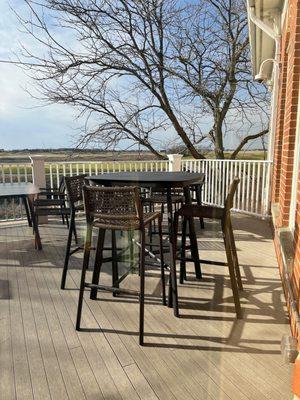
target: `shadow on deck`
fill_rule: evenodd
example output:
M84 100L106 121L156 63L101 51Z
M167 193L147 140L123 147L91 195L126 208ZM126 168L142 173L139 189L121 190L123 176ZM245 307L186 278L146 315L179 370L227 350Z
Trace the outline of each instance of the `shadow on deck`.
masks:
M147 273L146 283L145 330L145 347L138 346L138 304L136 298L125 296L112 297L110 293L98 293L98 301L91 301L86 293L83 311L83 331L79 333L74 330L82 254L78 253L72 257L65 292L59 289L67 230L58 220L41 227L43 251L34 250L32 233L24 222L0 224L0 366L0 392L3 399L25 398L82 399L236 399L287 399L290 395L290 370L283 362L280 353L280 337L289 331L283 293L268 223L248 216L235 215L233 221L244 286L241 301L244 314L243 320L236 320L228 273L225 267L202 264L203 280L194 280L193 266L189 265L187 282L179 286L180 318L175 318L171 309L161 306L158 274L152 270ZM223 243L218 224L206 223L206 229L197 231L201 258L224 261ZM138 277L132 274L122 283L129 288L137 288ZM106 283L111 282L110 265L105 264L101 278Z

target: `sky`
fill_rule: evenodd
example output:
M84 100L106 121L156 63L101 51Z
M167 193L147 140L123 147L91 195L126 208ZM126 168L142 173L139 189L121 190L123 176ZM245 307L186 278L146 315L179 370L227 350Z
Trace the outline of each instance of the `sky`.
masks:
M10 150L15 149L74 147L78 138L78 131L85 121L78 121L74 110L71 106L61 105L41 106L41 101L34 99L25 90L32 90L34 83L20 67L0 62L0 149ZM35 50L37 45L30 37L25 35L21 30L20 24L10 7L14 8L16 12L21 14L25 6L23 0L0 0L0 60L15 60L20 52L20 45L21 41L28 48ZM233 148L239 143L240 139L233 136L225 141L226 147ZM162 149L170 142L173 135L171 131L161 134L165 139L161 145ZM256 141L252 146L258 148L261 144ZM126 148L129 143L123 143L120 148Z
M70 147L74 144L77 131L81 124L75 120L75 116L71 107L59 105L53 105L45 107L40 107L41 103L37 100L33 99L25 90L32 87L32 82L27 76L23 70L13 65L0 63L0 149L45 148ZM9 5L13 6L16 11L20 11L24 5L23 0L0 0L0 60L15 60L20 48L19 42L24 40L24 35L20 30L20 26L15 15L10 9Z

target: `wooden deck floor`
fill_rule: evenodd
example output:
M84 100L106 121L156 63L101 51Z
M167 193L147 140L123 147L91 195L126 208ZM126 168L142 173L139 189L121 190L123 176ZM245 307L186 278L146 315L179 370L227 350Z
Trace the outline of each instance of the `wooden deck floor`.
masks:
M44 249L40 252L34 250L31 232L25 223L7 223L0 226L0 400L21 399L71 399L133 400L138 399L183 399L281 400L290 398L290 368L283 364L280 352L281 335L289 331L281 285L277 268L270 231L267 222L244 216L234 216L236 240L245 288L242 298L245 319L236 321L226 268L203 265L203 281L194 281L191 268L188 282L179 287L181 318L174 318L171 309L161 306L159 296L159 282L155 272L148 275L146 288L149 295L145 311L146 347L138 346L138 304L135 298L114 297L109 293L100 293L98 301L91 301L86 295L83 311L83 326L87 331L77 333L74 328L82 254L73 255L66 291L59 290L67 228L55 221L40 228ZM199 248L203 257L222 260L224 253L220 234L215 223L207 223L205 231L199 232ZM130 275L123 284L133 288L138 283L136 275ZM103 279L111 281L108 263L104 270Z

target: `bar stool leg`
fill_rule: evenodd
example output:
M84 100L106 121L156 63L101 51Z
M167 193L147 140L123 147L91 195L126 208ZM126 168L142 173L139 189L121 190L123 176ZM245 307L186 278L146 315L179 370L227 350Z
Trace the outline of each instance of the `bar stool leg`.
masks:
M99 229L97 244L95 259L94 268L92 279L92 283L97 285L98 283L99 285L99 278L102 265L103 251L105 236L105 229ZM97 297L97 289L95 288L91 289L90 298L91 299L95 300Z
M193 217L189 217L188 219L189 223L189 233L191 249L191 254L194 261L196 279L201 279L202 277L200 262L199 257L198 247L195 229ZM191 204L190 190L189 187L185 187L184 190L185 200L186 204Z
M182 233L180 251L180 279L179 277L180 284L183 284L184 277L185 263L184 259L185 257L186 234L186 220L184 217L182 220ZM177 250L178 234L179 216L178 212L175 212L174 217L174 253L175 251L177 256Z
M161 275L162 295L162 301L163 305L166 305L166 300L165 281L165 273L164 268L165 270L164 261L163 245L162 226L162 217L159 217L158 221L159 241L160 256L161 264Z
M74 217L73 228L73 232L76 245L78 245L78 239L76 226L75 219L75 211L74 213Z
M24 206L26 214L28 225L30 227L32 227L32 222L30 216L29 208L28 203L28 201L26 197L22 197L22 199Z
M149 231L150 251L153 251L153 232L154 232L156 228L155 223L156 222L152 221L151 222L149 225ZM150 203L149 207L149 211L152 212L154 211L154 204L152 204Z
M140 305L139 326L139 344L142 345L144 344L144 305L145 283L145 244L146 246L145 239L145 229L146 228L142 227L141 234L141 243L140 264L140 286L139 301Z
M180 256L181 260L180 261L180 283L183 284L185 279L186 280L187 280L186 269L186 260L185 262L186 254L186 236L187 224L187 220L184 216L182 219L182 238Z
M92 225L88 223L87 226L85 243L84 247L84 251L83 264L81 278L79 294L79 295L76 324L76 330L80 331L80 326L82 310L83 296L84 295L85 281L86 271L88 267L91 246L92 232Z
M69 231L68 236L66 249L64 265L62 274L61 283L61 289L65 289L66 278L68 269L68 265L70 256L70 251L71 247L73 230L73 226L75 222L75 213L73 210L71 211L70 220Z
M174 308L174 316L179 317L178 293L177 287L176 268L176 255L174 252L175 247L174 246L174 225L173 216L172 199L171 190L168 186L167 191L167 202L168 224L170 244L170 276L169 283L168 306Z
M229 218L228 223L228 228L230 239L232 254L232 256L234 264L239 290L243 291L243 287L240 270L239 264L236 247L235 242L231 221Z
M196 197L197 203L200 207L202 204L202 188L198 185L196 185L195 187L196 193ZM204 220L203 217L199 217L200 224L200 228L203 229L205 228L204 224Z
M230 241L229 232L227 227L222 220L222 228L225 247L228 266L231 283L231 286L233 294L235 306L236 314L238 319L242 319L242 313L241 309L239 296L239 292L236 279L234 264L233 262L231 249L230 246Z
M119 278L118 273L118 266L117 255L116 236L116 231L112 230L111 232L112 242L112 286L118 288L120 284L116 284L116 282ZM113 293L113 296L116 297L116 293Z

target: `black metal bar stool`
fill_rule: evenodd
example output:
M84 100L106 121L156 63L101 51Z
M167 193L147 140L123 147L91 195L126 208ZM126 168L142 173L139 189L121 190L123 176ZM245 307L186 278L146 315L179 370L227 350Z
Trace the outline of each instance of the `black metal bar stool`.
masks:
M36 198L34 199L33 204L35 212L37 225L39 222L39 216L61 216L63 224L65 224L65 220L69 228L69 223L68 219L70 214L70 209L66 205L66 198L64 178L63 176L60 180L58 189L52 188L40 188L40 191Z
M142 196L142 203L146 210L148 209L151 213L155 211L155 205L159 205L161 214L163 219L165 209L167 204L167 197L166 190L162 189L158 190L159 189L153 190L151 187L146 195ZM181 191L174 189L171 196L172 204L175 210L184 204L184 197ZM149 229L150 247L152 250L153 242L153 235L157 235L159 232L156 230L155 223L149 225ZM163 234L168 234L168 232L163 232Z
M160 262L162 293L162 301L165 306L166 302L164 270L162 239L162 225L161 214L157 212L144 213L140 197L140 192L138 188L134 187L106 187L84 186L83 191L87 225L84 249L84 255L77 314L76 329L80 331L80 324L84 291L87 287L91 289L90 299L96 299L98 290L110 291L114 294L121 293L135 295L139 296L140 309L139 328L139 342L142 346L144 342L144 302L145 280L145 229L152 221L157 220L160 233L159 237L160 243ZM138 231L140 234L140 255L139 262L140 290L138 291L120 288L119 285L126 275L126 273L119 279L115 257L113 257L112 268L112 287L99 284L99 280L103 257L103 251L105 235L105 230L111 230L112 234L112 251L116 250L115 235L115 231ZM88 267L92 238L92 232L93 228L99 229L94 269L91 283L86 282L86 271Z
M78 241L75 220L76 214L80 211L84 211L83 200L83 194L82 190L85 183L85 179L86 175L83 174L70 177L65 177L65 183L68 200L70 211L70 215L69 230L66 249L65 258L61 281L61 289L65 289L66 278L68 269L69 259L71 255L80 250L82 250L82 246L78 246ZM72 240L72 235L74 235L76 246L73 250L71 250Z
M192 194L195 194L195 198L193 195L192 197L192 201L196 203L197 205L201 206L202 204L202 194L203 186L205 182L205 176L203 175L202 179L197 183L191 186L190 189ZM200 228L203 229L205 228L204 222L204 218L201 216L199 219L200 224Z
M204 260L200 258L200 262L206 264L228 266L233 294L237 318L242 318L242 315L239 296L239 290L243 290L243 288L240 271L237 253L234 238L231 220L230 211L233 206L233 198L240 180L236 177L230 186L228 194L225 200L224 207L210 206L201 206L193 204L189 205L184 205L179 211L175 212L175 217L174 219L176 243L177 243L178 229L178 223L179 215L183 220L183 225L186 219L200 217L220 220L223 236L227 260L227 263L208 260ZM182 238L180 260L180 283L183 283L186 278L186 261L193 261L193 258L186 258L186 235L183 230Z

